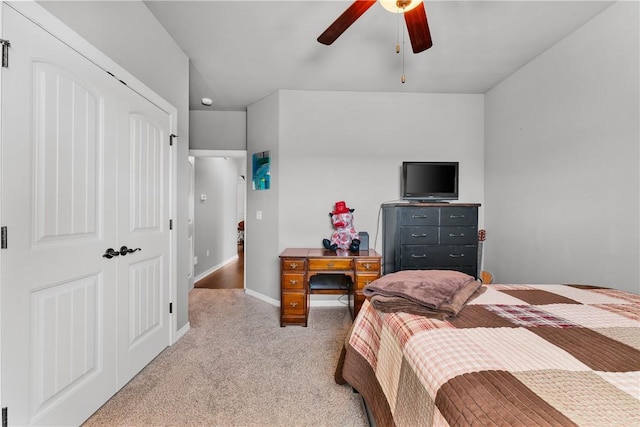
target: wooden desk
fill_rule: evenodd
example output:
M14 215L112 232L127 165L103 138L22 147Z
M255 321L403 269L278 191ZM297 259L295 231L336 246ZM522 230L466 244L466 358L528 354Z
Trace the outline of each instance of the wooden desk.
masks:
M309 287L309 278L317 274L344 274L352 278L353 285L349 292L349 308L353 319L357 315L365 298L362 291L367 284L380 277L381 269L381 255L372 250L353 252L339 250L334 252L321 248L287 248L280 255L281 283L281 326L290 325L298 325L307 326L310 293L337 294L345 294L343 290L331 290L311 291Z

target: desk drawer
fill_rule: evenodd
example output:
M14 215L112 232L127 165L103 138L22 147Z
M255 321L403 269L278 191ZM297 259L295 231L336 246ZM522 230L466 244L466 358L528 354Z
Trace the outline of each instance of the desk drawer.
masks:
M281 285L283 289L291 289L300 290L304 289L305 277L304 272L288 272L284 271L282 275L282 280Z
M305 259L303 258L282 258L282 263L281 265L283 270L305 271Z
M308 258L309 270L314 271L337 271L352 270L352 260L339 258L333 259L320 259Z
M363 260L359 259L355 261L356 272L373 272L379 275L380 269L380 259L367 259Z
M305 302L305 294L297 292L282 292L282 313L285 315L303 315L306 313Z
M379 274L370 274L367 273L363 274L358 274L356 278L356 282L355 287L356 290L361 291L366 286L375 280L379 278Z

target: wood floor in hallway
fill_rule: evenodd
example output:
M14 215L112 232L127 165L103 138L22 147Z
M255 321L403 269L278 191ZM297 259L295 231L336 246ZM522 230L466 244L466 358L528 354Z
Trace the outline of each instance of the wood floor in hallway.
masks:
M197 288L220 289L244 289L244 251L242 245L238 245L238 256L237 260L231 262L195 283L194 287Z

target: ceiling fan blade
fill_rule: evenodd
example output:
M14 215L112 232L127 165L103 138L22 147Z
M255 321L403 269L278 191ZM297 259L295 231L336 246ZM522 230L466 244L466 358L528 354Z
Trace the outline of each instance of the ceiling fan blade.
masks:
M429 29L425 7L423 1L417 6L408 12L404 13L406 23L412 47L414 53L418 53L432 47L432 41Z
M367 0L356 0L335 21L318 37L317 41L326 45L330 45L376 2L375 0L371 1Z

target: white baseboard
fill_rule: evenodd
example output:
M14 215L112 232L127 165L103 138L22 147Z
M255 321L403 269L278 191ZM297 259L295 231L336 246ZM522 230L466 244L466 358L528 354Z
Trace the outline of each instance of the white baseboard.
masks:
M194 281L194 285L196 283L210 274L218 270L228 264L232 262L237 260L239 258L237 254L236 255L216 265L195 277Z
M348 305L346 299L344 302L337 300L315 300L315 302L312 298L310 301L310 306L311 308L316 307L345 307Z
M184 326L177 331L176 338L174 342L174 344L184 336L190 329L190 322L187 322Z
M266 302L274 306L280 307L280 301L269 297L251 290L245 288L245 292L246 294Z

